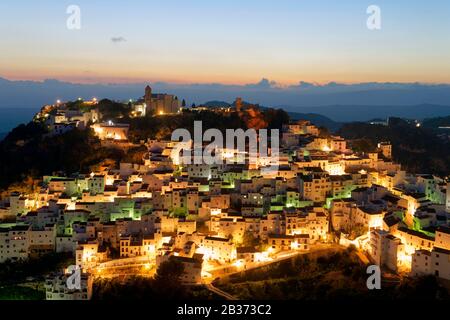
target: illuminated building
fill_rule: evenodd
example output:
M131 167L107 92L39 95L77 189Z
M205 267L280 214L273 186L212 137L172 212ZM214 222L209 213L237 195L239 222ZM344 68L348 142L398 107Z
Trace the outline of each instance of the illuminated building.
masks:
M61 274L47 279L44 286L46 290L46 300L90 300L92 295L93 281L93 277L86 274L81 274L80 285L80 289L68 289L67 282L70 276L69 274Z
M153 94L150 86L147 86L145 89L144 101L146 106L146 113L153 113L158 115L169 114L174 114L179 112L180 108L180 103L177 97L173 95L165 94Z
M274 234L270 234L268 237L268 242L269 246L273 249L273 252L287 251L292 250L309 250L310 239L308 234L296 234L292 235Z
M156 262L158 267L161 263L169 260L170 259L179 262L183 265L183 273L180 278L180 281L185 284L198 284L202 283L203 259L203 254L194 253L192 257L180 256L176 256L171 254L167 254L157 257Z
M330 177L326 174L327 175L321 174L311 174L307 175L302 175L300 178L300 193L302 194L302 198L306 200L310 200L314 202L324 202L331 191L331 184Z
M417 276L432 275L443 279L450 280L450 250L437 247L435 247L431 252L426 250L418 250L413 254L412 259L412 264L411 273L413 276Z
M0 263L4 262L7 260L15 261L28 259L29 255L30 239L31 226L27 225L19 224L0 224Z
M286 214L286 234L291 235L304 234L309 235L309 239L310 243L313 243L323 241L327 239L329 225L328 220L328 216L324 208L314 208L313 210L309 210L306 212L301 212L297 214Z
M226 238L216 237L206 237L202 239L198 245L199 247L197 252L203 254L205 260L215 260L221 263L229 263L236 259L236 248L232 241Z
M253 247L240 247L236 249L237 251L237 261L242 261L243 263L244 268L251 267L258 265L260 263L270 261L269 255L269 251L260 251L256 249Z
M381 151L382 154L385 158L390 159L392 158L392 145L389 143L391 142L380 142L378 145L378 147Z
M109 140L124 141L128 140L129 125L127 124L114 123L111 121L104 123L97 123L92 125L93 130L100 140Z
M155 233L141 236L142 235L130 236L122 236L120 239L120 256L125 258L126 257L130 257L147 256L151 259L156 258L157 249L162 245L162 235L159 231Z
M391 270L396 271L409 266L405 262L405 258L406 259L404 250L404 246L399 239L383 230L375 229L370 232L369 253L372 259L376 264L380 266L384 266Z
M100 263L107 260L107 252L105 248L102 248L96 240L91 241L84 241L86 242L79 241L78 246L76 250L76 265L80 267L84 271L90 270L95 267Z

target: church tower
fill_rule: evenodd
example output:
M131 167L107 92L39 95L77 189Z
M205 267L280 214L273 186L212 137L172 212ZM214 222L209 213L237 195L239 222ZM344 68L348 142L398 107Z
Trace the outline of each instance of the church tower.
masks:
M150 86L147 86L145 89L144 101L145 101L146 106L146 110L147 112L151 110L152 108L152 90Z
M238 97L237 97L234 103L236 109L239 113L242 109L243 105L242 98Z

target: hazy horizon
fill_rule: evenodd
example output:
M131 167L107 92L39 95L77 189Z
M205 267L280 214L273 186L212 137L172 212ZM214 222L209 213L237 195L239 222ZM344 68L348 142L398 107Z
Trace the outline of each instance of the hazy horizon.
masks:
M265 77L254 79L248 83L230 82L204 81L178 81L148 80L142 79L138 81L112 81L100 80L93 82L76 80L66 80L62 78L47 76L43 76L36 79L30 78L18 78L3 76L0 73L0 81L4 80L12 82L27 82L42 83L48 81L54 81L77 85L132 85L152 83L163 83L175 85L212 85L235 86L257 85L262 83L273 88L284 89L295 88L303 85L321 87L332 85L340 85L347 86L373 84L412 85L426 85L431 86L450 85L450 80L447 82L437 82L415 81L406 82L398 81L368 81L350 82L329 80L321 82L312 81L308 81L301 79L293 83L285 84L273 79L271 80Z
M17 116L17 114L24 115L36 111L44 105L53 103L58 99L65 101L75 100L79 97L84 99L103 98L125 101L142 97L146 85L150 84L154 92L174 94L187 101L187 105L204 103L210 101L224 101L232 104L236 97L241 97L246 101L267 107L282 108L288 112L320 114L338 122L363 121L394 116L419 119L450 115L450 84L392 83L366 83L344 84L333 82L321 85L301 81L298 85L280 86L274 80L264 79L257 82L240 85L229 85L217 83L193 84L180 84L164 82L149 83L151 82L118 84L79 84L50 79L43 81L11 81L0 77L0 108L3 126L10 128L26 118ZM15 108L23 108L29 111L9 112Z

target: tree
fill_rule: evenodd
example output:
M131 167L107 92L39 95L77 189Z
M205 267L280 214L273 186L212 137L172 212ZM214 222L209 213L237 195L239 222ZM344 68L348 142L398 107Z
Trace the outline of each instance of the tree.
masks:
M188 291L185 286L183 286L180 278L184 272L184 268L183 263L177 260L173 257L170 257L167 261L161 263L157 270L156 274L153 281L153 291L157 294L155 295L165 299L182 299L187 297L187 293Z
M332 135L331 134L328 128L324 127L325 126L320 126L319 129L319 137L324 138L328 138Z
M371 141L371 140L364 138L360 139L359 139L351 141L351 146L352 150L358 153L365 153L372 152L376 151L376 144Z
M268 128L271 129L282 129L283 124L285 124L289 123L290 119L290 118L287 112L281 109L272 109L272 108L265 111L264 114L265 121L268 123Z
M255 237L254 237L253 233L249 231L245 231L244 235L243 236L242 246L247 247L254 247L258 245L259 244L259 240Z
M158 268L155 277L155 282L158 284L168 286L172 285L176 286L181 284L180 278L184 271L184 267L182 263L172 257L169 260L162 262Z
M131 107L127 104L125 104L114 101L107 99L103 99L98 102L97 107L105 120L109 120L128 116L130 111L131 111Z
M186 102L184 98L182 101L182 106L183 108L186 107Z

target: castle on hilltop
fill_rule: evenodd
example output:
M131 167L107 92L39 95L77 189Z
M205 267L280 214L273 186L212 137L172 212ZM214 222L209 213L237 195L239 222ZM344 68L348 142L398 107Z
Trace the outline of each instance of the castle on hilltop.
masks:
M146 106L146 113L151 113L152 112L157 115L169 114L178 113L180 109L180 103L177 96L166 94L153 94L151 86L147 86L145 89L144 101Z

